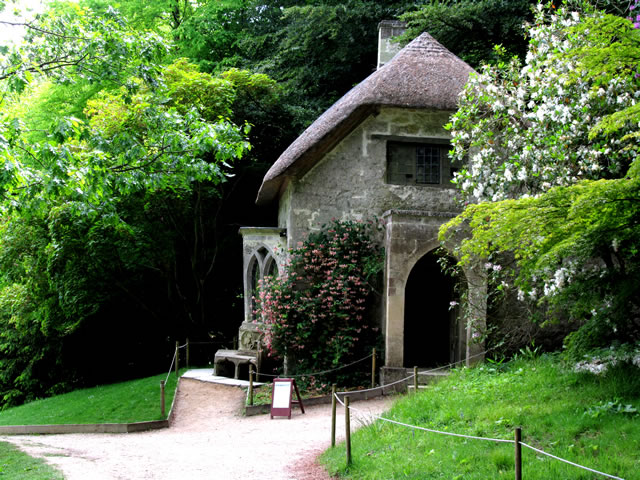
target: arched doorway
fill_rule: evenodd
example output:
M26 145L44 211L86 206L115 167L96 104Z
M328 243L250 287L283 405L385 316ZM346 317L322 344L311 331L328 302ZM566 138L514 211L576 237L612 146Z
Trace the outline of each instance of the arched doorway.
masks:
M456 280L443 272L438 261L440 257L434 250L422 257L414 266L409 275L405 289L404 332L404 367L434 367L448 364L460 359L459 336L459 328L457 320L457 308L451 308L451 301L457 301L455 286Z

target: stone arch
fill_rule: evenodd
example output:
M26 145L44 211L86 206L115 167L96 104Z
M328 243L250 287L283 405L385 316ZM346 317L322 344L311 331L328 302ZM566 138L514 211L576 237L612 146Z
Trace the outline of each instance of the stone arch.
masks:
M415 360L408 355L405 362L405 335L412 332L405 332L405 296L411 272L421 259L430 252L441 246L438 237L439 227L455 214L423 211L392 211L385 213L385 244L386 255L385 264L385 313L384 317L385 345L385 369L403 369ZM469 318L464 321L458 320L455 332L450 336L456 343L451 350L454 354L448 358L455 361L475 359L480 361L482 356L476 356L483 346L471 342L472 329L468 325L472 325L483 330L486 319L486 282L482 270L476 267L465 267L461 287L467 290L467 296L473 303L474 307ZM446 248L448 256L455 258L451 253L451 248ZM419 364L420 367L433 366Z
M264 266L264 276L270 276L277 277L280 275L278 262L274 256L270 253L265 259Z
M278 228L252 227L244 227L239 230L243 238L243 270L244 324L252 323L254 319L253 311L254 309L253 298L257 281L276 271L280 274L280 269L285 259L285 247L286 231Z
M253 298L255 293L259 287L260 282L267 276L279 276L279 266L277 260L266 245L262 244L253 250L246 265L245 274L245 283L248 287L247 293L250 297L250 305L248 315L253 321L254 317L253 312L255 309L255 302Z

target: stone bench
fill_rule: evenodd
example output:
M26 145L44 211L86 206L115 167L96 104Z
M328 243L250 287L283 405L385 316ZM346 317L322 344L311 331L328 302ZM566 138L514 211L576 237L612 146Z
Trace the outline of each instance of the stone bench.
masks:
M219 365L223 364L225 362L230 362L234 364L234 378L239 379L239 369L240 365L247 365L252 364L257 372L258 366L258 356L257 352L233 350L218 350L215 355L214 362L214 371L215 375L220 375Z

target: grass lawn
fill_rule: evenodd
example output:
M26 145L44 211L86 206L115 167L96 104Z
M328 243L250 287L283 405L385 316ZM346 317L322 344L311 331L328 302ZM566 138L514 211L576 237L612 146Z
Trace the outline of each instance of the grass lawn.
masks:
M0 442L0 478L8 480L21 480L25 479L34 480L54 480L63 479L62 475L52 467L48 465L42 460L33 458L22 452L12 445L4 442Z
M0 412L0 425L82 424L101 423L129 423L164 419L168 415L174 396L177 384L175 373L170 374L165 390L166 414L162 417L160 407L160 381L166 379L166 373L156 376L115 384L79 390L53 397L32 402ZM187 370L181 370L181 374Z
M501 366L489 364L474 368L455 370L449 378L415 395L408 396L396 402L386 417L400 422L438 430L492 438L513 439L515 426L522 427L522 441L547 452L582 465L629 480L640 478L640 370L635 367L617 367L604 376L573 372L562 366L555 356L544 356L537 359L514 361ZM344 444L325 452L321 458L331 472L347 479L452 479L477 480L514 478L514 445L459 438L419 431L377 420L352 435L353 465L347 469ZM543 456L523 447L523 478L529 480L605 478ZM357 422L356 413L352 413L352 425Z

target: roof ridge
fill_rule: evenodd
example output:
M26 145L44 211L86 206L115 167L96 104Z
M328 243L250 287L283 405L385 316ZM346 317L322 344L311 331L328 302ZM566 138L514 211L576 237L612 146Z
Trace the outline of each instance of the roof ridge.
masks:
M452 56L457 57L427 32L424 32L406 45L403 50L415 52L420 51L425 51L428 53L439 53Z

